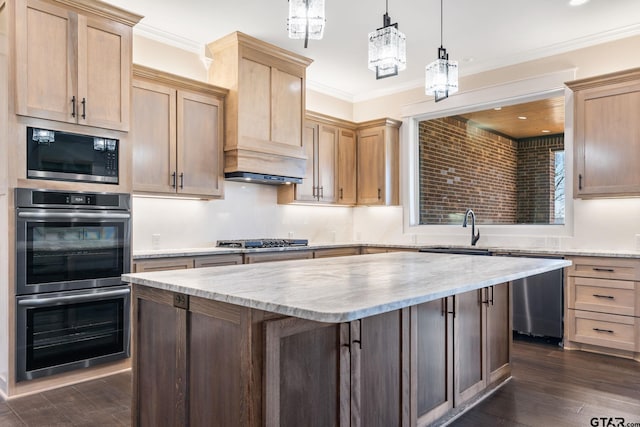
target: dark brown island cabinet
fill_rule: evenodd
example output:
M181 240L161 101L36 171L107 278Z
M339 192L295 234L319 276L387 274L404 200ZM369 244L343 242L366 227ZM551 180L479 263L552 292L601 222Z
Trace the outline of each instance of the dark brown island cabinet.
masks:
M511 340L510 283L503 283L343 323L323 323L141 285L134 285L134 354L133 425L140 426L362 426L370 427L417 426L438 424L454 416L510 378Z

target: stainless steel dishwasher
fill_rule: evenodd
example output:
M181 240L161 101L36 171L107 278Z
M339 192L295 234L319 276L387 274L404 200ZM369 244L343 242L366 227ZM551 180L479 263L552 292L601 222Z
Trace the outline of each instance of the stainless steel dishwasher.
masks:
M538 337L546 337L562 339L563 335L563 270L561 269L520 279L513 281L512 290L513 322L513 330L518 333ZM493 253L497 256L511 256L545 258L563 258L559 257L541 256L533 254L513 254Z
M563 285L563 270L555 270L550 272L540 274L513 281L512 289L513 327L514 332L534 337L563 340ZM443 253L494 256L504 256L560 259L563 257L543 256L533 254L513 253L494 251L484 248L466 247L435 246L420 248L421 252Z

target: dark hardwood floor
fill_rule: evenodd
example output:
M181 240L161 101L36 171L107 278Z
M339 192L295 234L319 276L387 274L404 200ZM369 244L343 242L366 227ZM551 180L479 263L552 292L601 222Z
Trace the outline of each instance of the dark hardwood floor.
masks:
M565 351L556 345L520 339L514 341L512 379L499 390L449 425L457 427L476 426L624 426L640 427L640 362L578 351ZM592 418L607 418L592 423ZM625 418L621 425L616 418ZM614 418L609 425L608 418Z
M513 379L491 396L450 424L457 427L470 426L585 426L620 425L616 418L624 418L625 426L640 427L640 362L581 352L564 351L556 345L515 339L513 355ZM131 373L122 373L113 376L7 401L0 402L0 427L16 426L130 426L130 397ZM612 424L608 424L599 419L597 424L591 423L592 418L613 418Z

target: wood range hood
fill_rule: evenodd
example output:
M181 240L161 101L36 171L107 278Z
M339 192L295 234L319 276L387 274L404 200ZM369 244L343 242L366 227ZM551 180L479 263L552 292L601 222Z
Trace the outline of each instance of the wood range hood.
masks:
M301 179L305 176L306 160L302 144L303 121L305 113L306 69L312 60L239 32L235 32L207 45L208 53L214 58L208 74L208 82L230 89L225 106L225 142L224 146L225 166L225 176L229 179L244 180L247 175L266 178L252 181L264 183L290 183L293 178Z

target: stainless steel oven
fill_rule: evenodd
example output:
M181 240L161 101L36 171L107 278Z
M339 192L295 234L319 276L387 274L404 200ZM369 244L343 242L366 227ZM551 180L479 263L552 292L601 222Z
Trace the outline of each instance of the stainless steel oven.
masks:
M128 357L130 353L130 287L121 280L121 274L130 272L130 249L131 229L130 195L126 194L75 192L27 189L15 189L16 209L16 379L22 381Z
M120 276L130 271L130 226L131 220L129 194L65 192L25 189L16 189L16 294L20 295L118 285L122 284Z
M21 296L17 298L17 326L16 381L23 381L67 371L82 368L129 357L130 353L130 289L127 285L114 287Z

